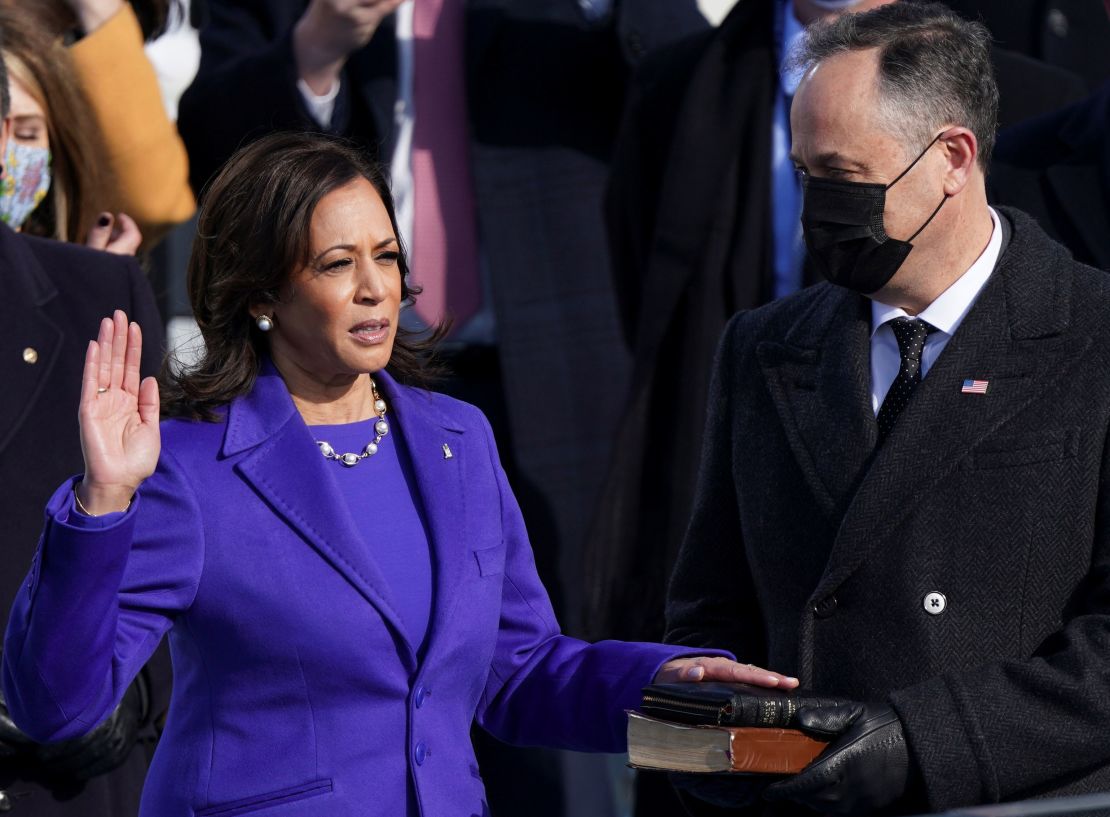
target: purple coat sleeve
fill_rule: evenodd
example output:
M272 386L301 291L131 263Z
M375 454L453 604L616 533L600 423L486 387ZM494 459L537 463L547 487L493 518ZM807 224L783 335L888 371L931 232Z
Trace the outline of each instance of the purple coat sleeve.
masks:
M695 655L732 655L720 650L696 650L668 645L612 641L589 643L562 635L546 592L538 576L526 532L524 520L497 457L489 426L482 418L500 494L503 539L506 549L499 633L489 676L475 717L479 724L498 738L517 745L541 745L580 751L622 752L626 750L627 710L638 708L642 687L650 683L662 665L673 658Z
M193 491L177 472L173 458L163 451L156 474L146 481L128 511L103 528L68 520L72 504L72 480L59 488L47 505L45 528L24 587L14 603L5 638L3 658L3 685L10 713L21 729L38 742L53 742L88 732L112 711L172 623L172 616L187 607L195 594L203 558L201 519ZM160 521L156 537L135 538L136 520L140 505L154 505Z

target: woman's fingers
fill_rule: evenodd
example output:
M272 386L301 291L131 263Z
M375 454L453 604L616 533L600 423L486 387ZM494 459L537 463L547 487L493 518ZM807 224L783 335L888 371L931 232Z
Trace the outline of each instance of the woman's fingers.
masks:
M741 682L760 686L790 689L797 687L799 682L795 678L748 664L741 664L724 657L709 657L678 658L665 664L656 677L656 683L706 681Z
M92 249L105 250L111 238L113 223L113 218L110 212L104 212L98 215L97 221L89 230L87 234L85 244Z
M158 385L155 377L146 377L142 382L138 391L138 411L143 424L158 427L160 407Z
M126 314L121 310L115 310L112 320L113 328L111 347L111 360L109 388L123 388L126 365L126 355L128 343L128 325Z
M80 403L83 407L96 398L99 380L99 346L96 340L90 340L87 348L82 378Z
M121 212L116 218L115 224L111 232L111 236L104 249L109 252L119 255L134 255L138 250L142 241L142 235L137 224L130 216Z
M98 388L106 390L110 386L111 374L111 364L112 338L114 331L113 319L105 317L101 322L97 341L99 346Z
M137 323L131 322L127 329L127 343L123 387L129 394L138 394L141 380L140 370L142 343L141 329Z

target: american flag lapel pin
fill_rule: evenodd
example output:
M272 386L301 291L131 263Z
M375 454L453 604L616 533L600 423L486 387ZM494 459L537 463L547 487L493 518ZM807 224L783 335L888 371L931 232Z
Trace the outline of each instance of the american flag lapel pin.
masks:
M966 394L986 394L988 389L989 381L983 380L965 379L961 388L961 393Z

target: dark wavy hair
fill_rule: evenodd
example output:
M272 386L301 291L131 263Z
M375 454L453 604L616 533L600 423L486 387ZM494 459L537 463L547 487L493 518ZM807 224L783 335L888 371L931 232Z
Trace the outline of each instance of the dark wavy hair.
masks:
M361 177L370 182L382 200L398 240L403 299L411 301L420 289L409 286L407 253L398 230L393 199L380 166L365 157L353 143L339 137L310 133L283 132L266 136L236 152L203 192L195 237L187 270L187 285L193 312L204 343L198 363L184 367L168 356L159 377L164 415L214 421L219 416L216 410L252 389L269 346L265 335L257 329L249 306L275 302L294 271L309 263L311 219L318 204L328 194ZM401 382L427 388L440 373L433 351L448 327L442 323L428 333L415 334L399 327L387 370Z

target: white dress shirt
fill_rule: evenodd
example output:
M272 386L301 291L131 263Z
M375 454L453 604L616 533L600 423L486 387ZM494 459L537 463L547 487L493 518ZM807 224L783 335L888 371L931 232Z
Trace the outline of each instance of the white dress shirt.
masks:
M993 271L1000 254L1002 242L1002 230L998 214L989 207L993 225L992 233L986 248L969 269L924 310L917 317L937 329L926 338L921 361L921 377L925 377L974 304ZM894 318L908 316L904 310L871 300L871 393L873 410L876 415L900 368L901 358L896 338L888 322Z

